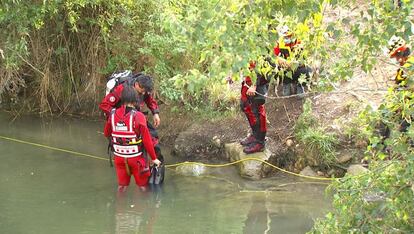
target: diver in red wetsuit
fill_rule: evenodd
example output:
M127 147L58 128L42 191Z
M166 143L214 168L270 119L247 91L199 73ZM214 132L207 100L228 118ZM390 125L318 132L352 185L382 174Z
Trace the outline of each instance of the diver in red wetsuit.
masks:
M150 175L149 164L144 156L144 150L146 151L152 160L152 162L158 166L161 162L157 158L149 130L148 131L145 115L135 109L135 105L138 93L130 86L125 86L122 91L120 98L123 104L117 109L113 109L110 113L104 129L104 135L110 138L112 144L115 157L114 160L118 181L118 191L124 191L130 183L130 176L133 175L137 185L143 189L147 186L149 177Z

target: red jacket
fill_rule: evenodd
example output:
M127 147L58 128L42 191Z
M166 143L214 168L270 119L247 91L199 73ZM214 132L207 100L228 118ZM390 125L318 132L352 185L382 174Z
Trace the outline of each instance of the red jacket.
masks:
M105 96L99 105L99 108L108 116L113 108L115 108L119 105L120 101L121 94L125 84L120 84L114 88L112 92ZM140 95L140 99L136 101L140 108L144 107L144 102L153 114L159 113L159 108L157 103L155 99L150 94L146 94L144 95Z
M143 146L146 151L153 160L157 159L155 152L150 133L148 129L145 116L141 112L135 111L132 121L132 128L138 137L141 136ZM129 121L132 111L127 111L126 107L127 106L123 105L110 114L113 115L115 124L119 122L125 123L126 127L129 127ZM109 116L104 128L104 133L105 137L111 137L114 130L112 126L111 119L112 121L112 116Z
M286 59L290 57L291 55L291 54L295 48L297 46L301 44L301 41L297 39L294 41L288 44L286 44L282 41L283 39L284 38L280 38L276 45L274 46L273 51L275 56L278 57L278 56L282 57Z

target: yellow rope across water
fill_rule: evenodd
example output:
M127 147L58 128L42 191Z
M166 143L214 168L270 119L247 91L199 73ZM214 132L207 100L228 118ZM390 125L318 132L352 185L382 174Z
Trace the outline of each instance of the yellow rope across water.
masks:
M83 153L76 152L71 150L62 149L60 148L54 147L32 142L21 140L0 135L1 140L2 139L16 142L30 145L39 147L53 150L63 152L68 153L82 157L87 157L102 160L108 161L108 159L96 156Z
M202 166L216 168L229 166L243 162L248 161L258 161L271 167L288 174L303 178L315 180L330 181L337 180L337 178L331 178L315 177L303 175L288 171L274 165L264 160L258 158L250 157L228 163L220 164L209 164L197 162L187 162L189 161L166 165L167 169L168 168L176 167L182 165L200 165ZM109 159L88 154L78 152L70 150L54 147L22 140L4 136L0 136L0 138L6 140L34 146L48 149L63 152L72 154L81 157L86 157L101 160L108 161Z

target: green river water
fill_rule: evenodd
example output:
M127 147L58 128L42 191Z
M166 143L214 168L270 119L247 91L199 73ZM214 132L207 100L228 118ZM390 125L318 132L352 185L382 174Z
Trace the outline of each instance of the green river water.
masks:
M127 193L119 194L116 190L116 177L114 171L105 160L49 149L26 143L12 141L0 138L0 232L5 234L32 233L46 234L105 233L305 233L311 228L315 219L324 215L330 209L330 201L324 194L325 185L312 184L284 175L255 182L245 180L239 177L234 167L211 169L209 176L197 177L178 175L173 169L167 169L165 185L145 192L135 189L132 183ZM0 116L0 136L12 138L96 156L106 160L106 139L101 135L103 123L70 118L42 119L35 117L21 117L15 120L3 112ZM167 156L167 164L178 160Z

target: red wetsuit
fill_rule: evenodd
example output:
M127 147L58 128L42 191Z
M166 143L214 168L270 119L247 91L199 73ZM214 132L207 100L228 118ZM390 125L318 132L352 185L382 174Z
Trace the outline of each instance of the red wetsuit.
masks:
M124 105L111 112L104 128L104 135L111 138L114 150L114 162L118 179L118 184L122 186L128 186L130 182L130 176L133 175L138 186L146 186L148 183L148 177L150 176L149 165L143 154L143 150L145 150L153 161L157 158L155 152L150 133L147 127L146 118L142 113Z
M264 97L257 94L253 96L247 96L247 91L250 86L252 86L252 82L250 77L247 75L242 83L240 105L242 110L245 114L252 130L253 135L259 143L264 144L267 130L266 121L266 113L264 105L265 101ZM264 95L265 95L267 91L268 81L262 76L258 73L256 84L256 91ZM255 65L254 63L250 63L250 70L254 69Z

